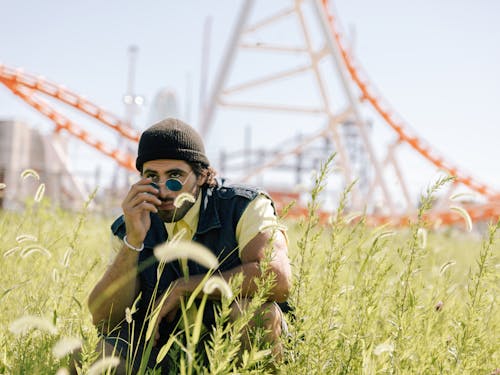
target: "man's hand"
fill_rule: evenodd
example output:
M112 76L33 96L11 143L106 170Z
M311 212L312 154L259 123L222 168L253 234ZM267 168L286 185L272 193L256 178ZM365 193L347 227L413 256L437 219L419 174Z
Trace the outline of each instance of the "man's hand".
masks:
M150 216L150 212L158 212L157 207L161 202L157 196L158 190L150 185L152 179L148 178L143 178L133 185L131 187L127 195L122 203L122 209L124 214L124 218L127 231L127 241L133 246L140 247L144 240L151 224Z
M156 323L156 333L154 342L155 346L160 337L160 333L158 328L162 320L165 319L169 322L172 322L175 318L176 315L179 308L181 299L184 294L183 290L178 282L173 282L173 288L164 292L164 293L168 293L165 298L163 294L158 300L155 306L155 310L158 305L164 299L163 303L160 310Z

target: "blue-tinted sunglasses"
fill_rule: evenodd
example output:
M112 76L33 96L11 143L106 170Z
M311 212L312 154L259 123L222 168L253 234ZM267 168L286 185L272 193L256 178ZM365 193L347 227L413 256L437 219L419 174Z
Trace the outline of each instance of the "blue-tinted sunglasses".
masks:
M166 188L171 191L176 192L181 190L182 189L191 173L191 171L187 176L184 182L180 181L178 178L171 178L166 180L164 184ZM159 190L160 190L160 186L164 183L160 182L156 183L151 181L150 185Z

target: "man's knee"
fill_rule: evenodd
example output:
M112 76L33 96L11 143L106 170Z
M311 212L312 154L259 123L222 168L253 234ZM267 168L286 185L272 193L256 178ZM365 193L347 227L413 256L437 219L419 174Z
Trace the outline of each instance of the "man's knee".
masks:
M270 334L274 339L278 339L282 332L282 327L283 313L279 307L276 303L272 302L273 303L266 303L262 310L263 316L264 327L268 330Z
M96 358L95 362L96 362L106 357L118 357L120 361L119 365L115 369L115 374L125 374L126 372L125 358L127 353L123 353L112 345L104 340L100 340L95 348ZM70 362L70 374L76 374L78 373L76 368L81 366L82 362L81 360L82 354L82 350L77 350L72 354L72 358Z
M274 302L266 302L259 308L255 312L249 323L249 327L261 327L267 330L273 338L277 338L281 335L283 314L278 305ZM232 303L231 308L230 320L234 321L241 317L244 312L248 309L251 301L247 299L241 299Z

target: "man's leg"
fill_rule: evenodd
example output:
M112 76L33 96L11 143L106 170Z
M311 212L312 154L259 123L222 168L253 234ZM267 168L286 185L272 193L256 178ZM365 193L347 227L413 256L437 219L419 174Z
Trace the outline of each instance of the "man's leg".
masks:
M127 354L126 349L122 348L120 349L116 347L112 344L101 339L97 345L95 351L97 354L97 361L105 357L115 356L120 358L120 362L115 371L116 375L126 375L126 356ZM81 365L81 350L77 350L72 354L72 358L70 362L70 375L76 375L77 373L76 367Z
M279 307L275 302L264 303L256 312L242 335L242 349L250 350L251 346L249 331L256 328L263 328L265 331L265 341L271 344L272 351L274 358L278 361L282 360L283 353L283 349L281 341L281 337L283 324L283 313ZM250 300L246 299L241 299L232 303L230 319L232 321L237 320L248 307Z
M95 350L99 353L99 355L97 360L101 359L105 357L115 356L120 358L120 364L116 368L115 375L126 375L126 360L127 352L125 348L117 348L112 344L102 339Z

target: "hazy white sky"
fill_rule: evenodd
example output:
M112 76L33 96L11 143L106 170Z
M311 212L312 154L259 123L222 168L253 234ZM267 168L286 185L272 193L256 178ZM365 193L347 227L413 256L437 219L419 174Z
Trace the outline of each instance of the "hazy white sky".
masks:
M371 80L399 114L421 135L451 160L484 181L500 189L499 169L500 149L497 145L500 134L500 29L500 0L422 0L417 2L392 0L336 0L334 4L344 29L348 31L357 56ZM143 128L148 122L150 104L156 92L165 86L175 90L180 100L181 115L197 127L198 94L203 26L208 15L212 17L211 57L209 71L212 78L223 52L242 0L160 0L154 1L106 0L71 1L63 0L0 0L2 19L0 26L0 62L47 78L61 84L119 115L125 114L121 99L126 87L128 46L135 43L139 48L135 91L146 98L146 106L138 119L138 125ZM22 118L43 129L52 129L47 121L0 86L0 118ZM217 143L232 124L224 123L224 116L218 116L207 144L209 154L215 158L219 150ZM101 156L78 143L74 148L75 154L101 161ZM253 145L269 141L254 134ZM265 13L267 1L261 0L257 9ZM298 126L290 134L309 131ZM99 128L90 121L88 127L93 130ZM243 147L243 129L239 140Z

